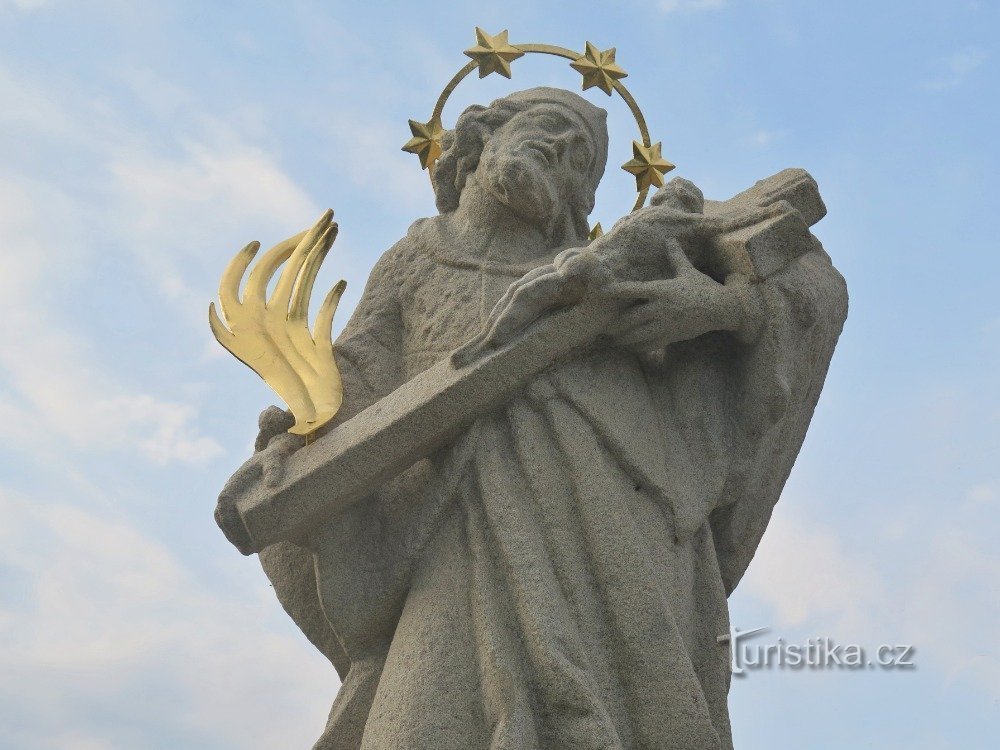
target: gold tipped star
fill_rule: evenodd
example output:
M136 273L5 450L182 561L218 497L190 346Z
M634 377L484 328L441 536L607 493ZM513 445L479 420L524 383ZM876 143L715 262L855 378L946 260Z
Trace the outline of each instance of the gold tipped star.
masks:
M602 236L604 233L601 223L597 222L591 229L588 235L588 240L594 240Z
M627 72L615 63L616 48L612 48L602 51L589 41L585 45L585 53L571 62L570 66L583 75L583 91L596 86L610 96L612 94L614 82L627 76Z
M476 26L477 45L463 52L478 63L479 78L483 78L491 73L496 72L509 79L511 78L510 62L524 55L524 52L508 43L508 31L504 30L494 36L488 34L480 28Z
M418 155L422 169L432 168L442 152L441 141L444 131L441 121L439 117L434 117L429 121L424 123L409 119L409 126L413 137L403 145L401 150Z
M664 183L663 175L675 168L675 165L664 159L661 154L662 143L658 142L648 147L637 141L633 141L633 150L634 158L622 165L622 169L634 175L636 179L637 190L640 191L651 186L662 187Z

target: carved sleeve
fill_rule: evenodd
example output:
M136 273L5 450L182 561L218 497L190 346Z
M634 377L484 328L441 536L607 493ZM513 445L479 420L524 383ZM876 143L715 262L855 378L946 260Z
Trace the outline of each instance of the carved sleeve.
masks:
M812 249L760 284L768 318L760 339L733 360L728 390L732 403L729 468L720 503L710 518L722 574L728 594L735 588L750 563L804 439L832 357L833 351L847 315L846 284L815 237Z

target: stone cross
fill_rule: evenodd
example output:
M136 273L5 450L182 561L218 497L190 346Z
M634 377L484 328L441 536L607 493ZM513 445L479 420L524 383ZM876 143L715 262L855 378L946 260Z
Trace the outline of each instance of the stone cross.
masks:
M591 300L550 315L514 341L459 368L447 357L291 457L278 487L261 486L237 502L238 519L231 515L222 527L227 537L244 555L257 552L276 542L300 539L416 462L447 444L480 415L501 406L509 396L536 375L593 342L619 311L612 301ZM715 254L724 267L712 269L719 277L739 272L753 279L765 279L811 248L809 228L827 213L815 182L804 170L788 168L726 201L706 201L706 216L736 216L752 208L771 206L784 200L786 209L777 215L715 239Z

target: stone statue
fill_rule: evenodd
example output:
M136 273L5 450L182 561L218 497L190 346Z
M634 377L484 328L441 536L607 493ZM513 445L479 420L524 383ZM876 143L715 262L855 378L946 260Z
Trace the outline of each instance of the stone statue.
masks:
M226 484L216 513L221 526L244 552L257 551L281 603L314 645L333 663L344 681L316 749L557 750L732 748L727 699L730 678L727 602L753 555L803 440L848 308L845 284L809 228L826 212L811 177L790 169L725 202L706 201L693 183L677 178L599 239L588 241L588 220L607 157L606 112L567 91L539 87L467 109L447 136L433 178L439 215L418 221L376 264L353 316L334 346L345 389L343 407L327 435L311 446L286 431L294 420L275 406L262 413L255 455ZM257 544L242 504L278 508L268 522L295 529ZM299 510L309 503L336 503L339 493L354 493L335 515L317 516Z

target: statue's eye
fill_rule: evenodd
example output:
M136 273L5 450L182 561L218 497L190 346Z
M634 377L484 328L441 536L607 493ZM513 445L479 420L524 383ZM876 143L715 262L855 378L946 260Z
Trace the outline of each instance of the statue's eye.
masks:
M574 139L569 149L570 155L570 162L573 168L579 170L585 169L590 163L591 157L587 148L581 139Z

